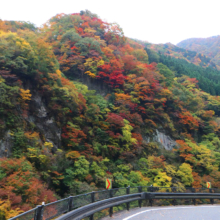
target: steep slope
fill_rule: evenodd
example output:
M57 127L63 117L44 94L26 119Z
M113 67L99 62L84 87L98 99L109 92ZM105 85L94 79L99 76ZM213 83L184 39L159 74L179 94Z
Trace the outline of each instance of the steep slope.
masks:
M0 199L5 203L9 201L12 211L19 208L23 211L40 203L54 200L51 190L59 196L72 195L103 188L107 177L113 179L113 187L138 186L136 185L175 186L183 188L187 186L200 187L205 185L207 181L211 181L214 187L220 187L219 161L220 157L220 120L220 97L211 95L199 89L196 79L190 78L184 74L178 75L174 71L158 61L151 63L152 55L148 54L142 45L124 37L122 29L117 25L104 22L95 15L88 11L83 11L75 14L60 14L53 17L40 29L35 30L33 25L19 22L0 22L0 90L2 99L0 99L0 150L1 156L8 156L0 159ZM41 180L45 185L36 190L33 182ZM11 215L7 209L3 209L3 215ZM4 208L0 202L0 211ZM88 87L99 90L90 90ZM167 140L171 141L165 146ZM47 192L44 197L42 192Z
M210 58L212 62L216 64L217 68L220 69L220 48L219 50L220 44L220 34L219 36L215 36L207 38L195 38L187 39L178 43L177 46L185 49L195 51L199 53L203 54Z

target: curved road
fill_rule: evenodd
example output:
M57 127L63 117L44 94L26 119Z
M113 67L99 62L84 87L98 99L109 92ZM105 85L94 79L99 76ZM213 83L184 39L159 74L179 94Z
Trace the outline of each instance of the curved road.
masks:
M156 207L150 207L136 208L129 211L125 211L117 213L114 214L112 218L108 217L103 218L103 220L157 220L219 220L220 218L220 205L200 205L198 206L178 206Z

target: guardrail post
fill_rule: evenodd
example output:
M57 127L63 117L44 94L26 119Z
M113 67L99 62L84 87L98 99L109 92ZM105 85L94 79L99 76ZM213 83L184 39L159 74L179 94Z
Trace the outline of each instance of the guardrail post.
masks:
M142 200L138 200L139 208L141 208L142 202ZM138 192L141 193L142 191L142 186L139 186L138 188Z
M151 192L154 192L154 187L151 185L149 188L150 193ZM152 208L153 205L153 199L149 199L149 202Z
M43 213L44 205L38 205L36 211L35 210L35 215L34 220L42 220L43 218Z
M151 185L149 188L150 193L151 192L154 192L154 187Z
M192 199L194 205L196 205L196 199ZM192 188L191 192L192 191L194 194L195 192L195 188Z
M68 202L68 206L69 206L68 210L69 212L72 211L73 207L73 196L70 196Z
M126 189L126 194L130 194L130 187L129 185ZM126 204L127 211L129 211L130 207L130 203L129 202L127 203Z
M172 187L172 192L175 193L176 193L176 187ZM176 199L173 199L173 202L172 202L175 207L176 204Z
M94 203L95 201L95 192L92 192L91 195L91 202ZM91 220L95 219L93 217L93 213L89 218L91 219L89 220Z
M110 207L109 210L109 216L112 217L113 213L113 207ZM111 189L110 188L109 193L110 198L114 197L113 196L113 190Z
M214 199L210 199L210 202L213 206L214 202ZM210 191L208 192L213 193L214 190L210 189L208 190Z
M152 207L153 202L152 195L151 197L152 193L150 192L151 193L148 192L146 193L145 194L145 199L146 201L147 199Z

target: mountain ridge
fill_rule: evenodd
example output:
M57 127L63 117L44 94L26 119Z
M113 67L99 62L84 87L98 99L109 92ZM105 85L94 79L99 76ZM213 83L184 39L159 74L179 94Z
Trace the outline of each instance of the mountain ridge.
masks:
M214 36L206 38L192 38L184 40L178 43L177 46L181 47L182 48L193 50L197 52L201 53L207 56L216 64L218 69L220 68L220 61L219 63L220 51L219 47L220 43L220 35L216 35L218 36Z

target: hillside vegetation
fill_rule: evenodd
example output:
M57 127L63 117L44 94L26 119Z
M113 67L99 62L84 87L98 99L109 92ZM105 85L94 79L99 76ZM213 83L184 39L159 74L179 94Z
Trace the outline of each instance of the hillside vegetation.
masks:
M219 36L215 36L207 38L192 38L184 40L178 43L177 46L188 50L192 50L205 55L210 58L212 62L216 64L217 68L220 69L220 47L219 49L220 43L220 36L218 35Z
M170 56L174 58L186 60L187 62L195 64L196 66L205 67L203 68L209 67L216 68L216 64L210 60L212 59L207 56L205 56L205 55L188 48L183 48L180 46L176 46L170 43L162 44L154 44L139 42L148 48L166 56Z
M158 62L162 63L168 67L173 71L174 71L176 76L186 75L192 78L196 78L198 81L199 88L208 93L212 95L220 95L220 72L215 64L211 60L211 59L204 55L199 53L181 48L176 46L169 43L165 44L152 44L144 42L139 40L134 40L143 45L149 56L149 62Z
M96 15L88 11L71 14L59 14L50 19L42 28L38 29L31 23L12 21L0 21L0 157L0 215L10 218L43 202L51 202L59 198L104 188L106 178L113 178L113 187L142 186L154 185L167 187L174 186L184 189L184 187L205 187L207 181L211 182L213 187L220 187L220 139L220 96L214 96L200 89L197 79L191 78L184 73L185 63L180 74L161 58L157 52L148 53L143 45L125 37L119 25L104 22ZM156 131L165 134L176 142L176 146L170 151L165 150L159 142L155 142ZM159 57L159 59L152 62L153 57Z

